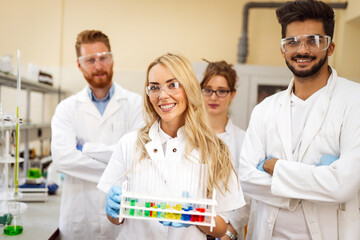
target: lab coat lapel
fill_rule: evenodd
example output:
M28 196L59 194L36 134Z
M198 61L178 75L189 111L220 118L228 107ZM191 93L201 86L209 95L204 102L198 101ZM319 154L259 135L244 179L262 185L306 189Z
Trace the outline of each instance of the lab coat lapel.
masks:
M119 101L121 101L120 97L113 96L110 100L106 107L101 120L101 123L105 122L114 114L118 111L119 111L120 107Z
M281 103L280 112L278 116L277 123L277 128L282 144L285 155L287 160L291 161L293 160L292 151L292 133L291 128L292 130L291 119L291 115L290 98L293 86L293 80L292 80L288 88L285 92L285 94Z
M121 108L120 100L121 101L125 99L126 99L125 93L122 90L116 83L113 83L115 87L114 93L104 111L101 122L105 122L114 114Z
M310 144L314 138L318 133L324 121L326 114L328 110L331 96L334 88L337 75L336 71L333 69L332 75L328 78L328 83L325 90L318 98L306 122L303 132L301 140L301 145L299 151L299 162L303 162L303 158Z
M98 110L95 105L91 100L89 97L87 90L87 87L80 92L76 95L77 101L81 102L83 104L84 112L87 114L91 115L99 120L101 117L101 116Z

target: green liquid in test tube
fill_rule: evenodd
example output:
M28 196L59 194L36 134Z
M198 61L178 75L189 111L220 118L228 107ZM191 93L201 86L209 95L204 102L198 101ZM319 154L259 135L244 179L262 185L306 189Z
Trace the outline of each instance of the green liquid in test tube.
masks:
M146 210L144 212L144 216L146 217L150 217L150 211ZM145 206L146 208L150 208L151 206L151 202L145 202Z
M130 206L135 206L136 200L137 199L132 199L134 198L130 199ZM130 216L134 216L134 212L135 212L133 208L130 208L129 210L129 214Z

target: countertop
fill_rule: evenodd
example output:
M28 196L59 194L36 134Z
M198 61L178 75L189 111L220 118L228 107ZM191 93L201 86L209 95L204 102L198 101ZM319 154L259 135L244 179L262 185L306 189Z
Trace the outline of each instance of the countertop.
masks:
M59 224L59 216L61 195L49 195L46 202L24 202L27 204L27 208L25 212L21 214L21 218L23 229L22 234L15 236L8 236L4 234L4 227L2 224L0 227L0 239L3 240L11 239L12 240L45 240L50 238L57 229Z

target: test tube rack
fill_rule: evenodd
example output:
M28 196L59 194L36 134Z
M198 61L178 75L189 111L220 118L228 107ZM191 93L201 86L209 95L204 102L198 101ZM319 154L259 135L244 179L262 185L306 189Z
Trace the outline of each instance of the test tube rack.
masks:
M122 196L119 216L120 222L124 218L145 220L162 221L175 222L194 225L204 226L208 226L212 232L215 222L214 218L216 215L215 206L217 205L216 196L216 189L213 190L213 194L211 199L172 198L165 198L130 192L128 190L128 182L124 181L122 185Z

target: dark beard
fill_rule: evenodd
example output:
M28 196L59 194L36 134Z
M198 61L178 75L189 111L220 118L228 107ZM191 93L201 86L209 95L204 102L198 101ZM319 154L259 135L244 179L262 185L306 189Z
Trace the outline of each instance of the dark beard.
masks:
M320 59L319 63L315 64L310 70L304 71L297 71L286 59L286 63L288 67L296 77L303 78L309 77L319 72L319 71L327 61L327 51L326 54L324 58ZM296 58L310 58L314 59L315 58L308 55L299 55L299 54L294 57L291 58L291 60L294 60Z

